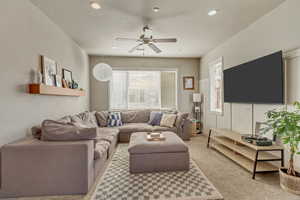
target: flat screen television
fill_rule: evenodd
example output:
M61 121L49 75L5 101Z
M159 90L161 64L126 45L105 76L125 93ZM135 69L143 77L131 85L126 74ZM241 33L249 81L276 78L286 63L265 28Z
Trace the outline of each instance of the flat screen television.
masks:
M234 103L242 103L265 104L284 104L284 70L282 50L273 54L251 61L229 69L224 70L224 101Z

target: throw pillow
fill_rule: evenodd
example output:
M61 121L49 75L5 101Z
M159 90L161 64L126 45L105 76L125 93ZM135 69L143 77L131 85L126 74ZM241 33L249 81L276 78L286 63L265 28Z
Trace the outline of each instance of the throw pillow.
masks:
M64 123L56 121L50 120L44 120L42 124L42 138L40 139L47 141L69 141L84 140L95 139L97 136L97 129L95 128L81 128L74 125L70 123Z
M160 126L167 127L171 128L174 127L174 126L176 119L177 116L174 114L163 114L162 117L160 124Z
M95 117L96 115L96 118L100 127L107 127L108 125L108 118L109 112L107 111L99 111L101 112L96 112Z
M76 115L72 116L71 115L71 120L73 124L79 127L86 128L97 128L98 126L94 112L90 112L86 111L87 112L80 113Z
M164 115L160 112L152 111L150 114L150 120L148 122L149 125L155 126L159 126L161 121L162 115Z
M122 126L121 113L119 112L110 112L108 115L108 126L111 127Z

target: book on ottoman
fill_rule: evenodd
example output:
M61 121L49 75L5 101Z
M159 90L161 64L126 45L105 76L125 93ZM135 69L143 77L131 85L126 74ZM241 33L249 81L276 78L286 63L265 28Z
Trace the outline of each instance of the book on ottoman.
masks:
M165 138L163 134L158 132L151 132L153 133L148 133L147 136L147 140L150 141L161 141L165 140Z

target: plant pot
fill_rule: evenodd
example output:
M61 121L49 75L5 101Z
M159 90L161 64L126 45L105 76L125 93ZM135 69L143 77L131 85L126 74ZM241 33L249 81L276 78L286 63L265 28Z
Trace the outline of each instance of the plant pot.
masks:
M284 188L284 190L294 194L300 195L300 177L292 176L287 174L287 169L285 168L281 168L279 169L280 179L280 185L283 190Z

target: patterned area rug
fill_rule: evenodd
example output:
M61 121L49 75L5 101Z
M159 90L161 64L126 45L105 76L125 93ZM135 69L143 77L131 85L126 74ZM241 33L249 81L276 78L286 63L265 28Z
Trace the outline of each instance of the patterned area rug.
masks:
M190 166L190 170L186 172L165 172L155 173L133 174L129 174L129 155L127 150L128 146L127 144L119 144L118 148L112 160L97 186L94 194L91 200L222 200L223 197L204 175L195 163L191 161Z

